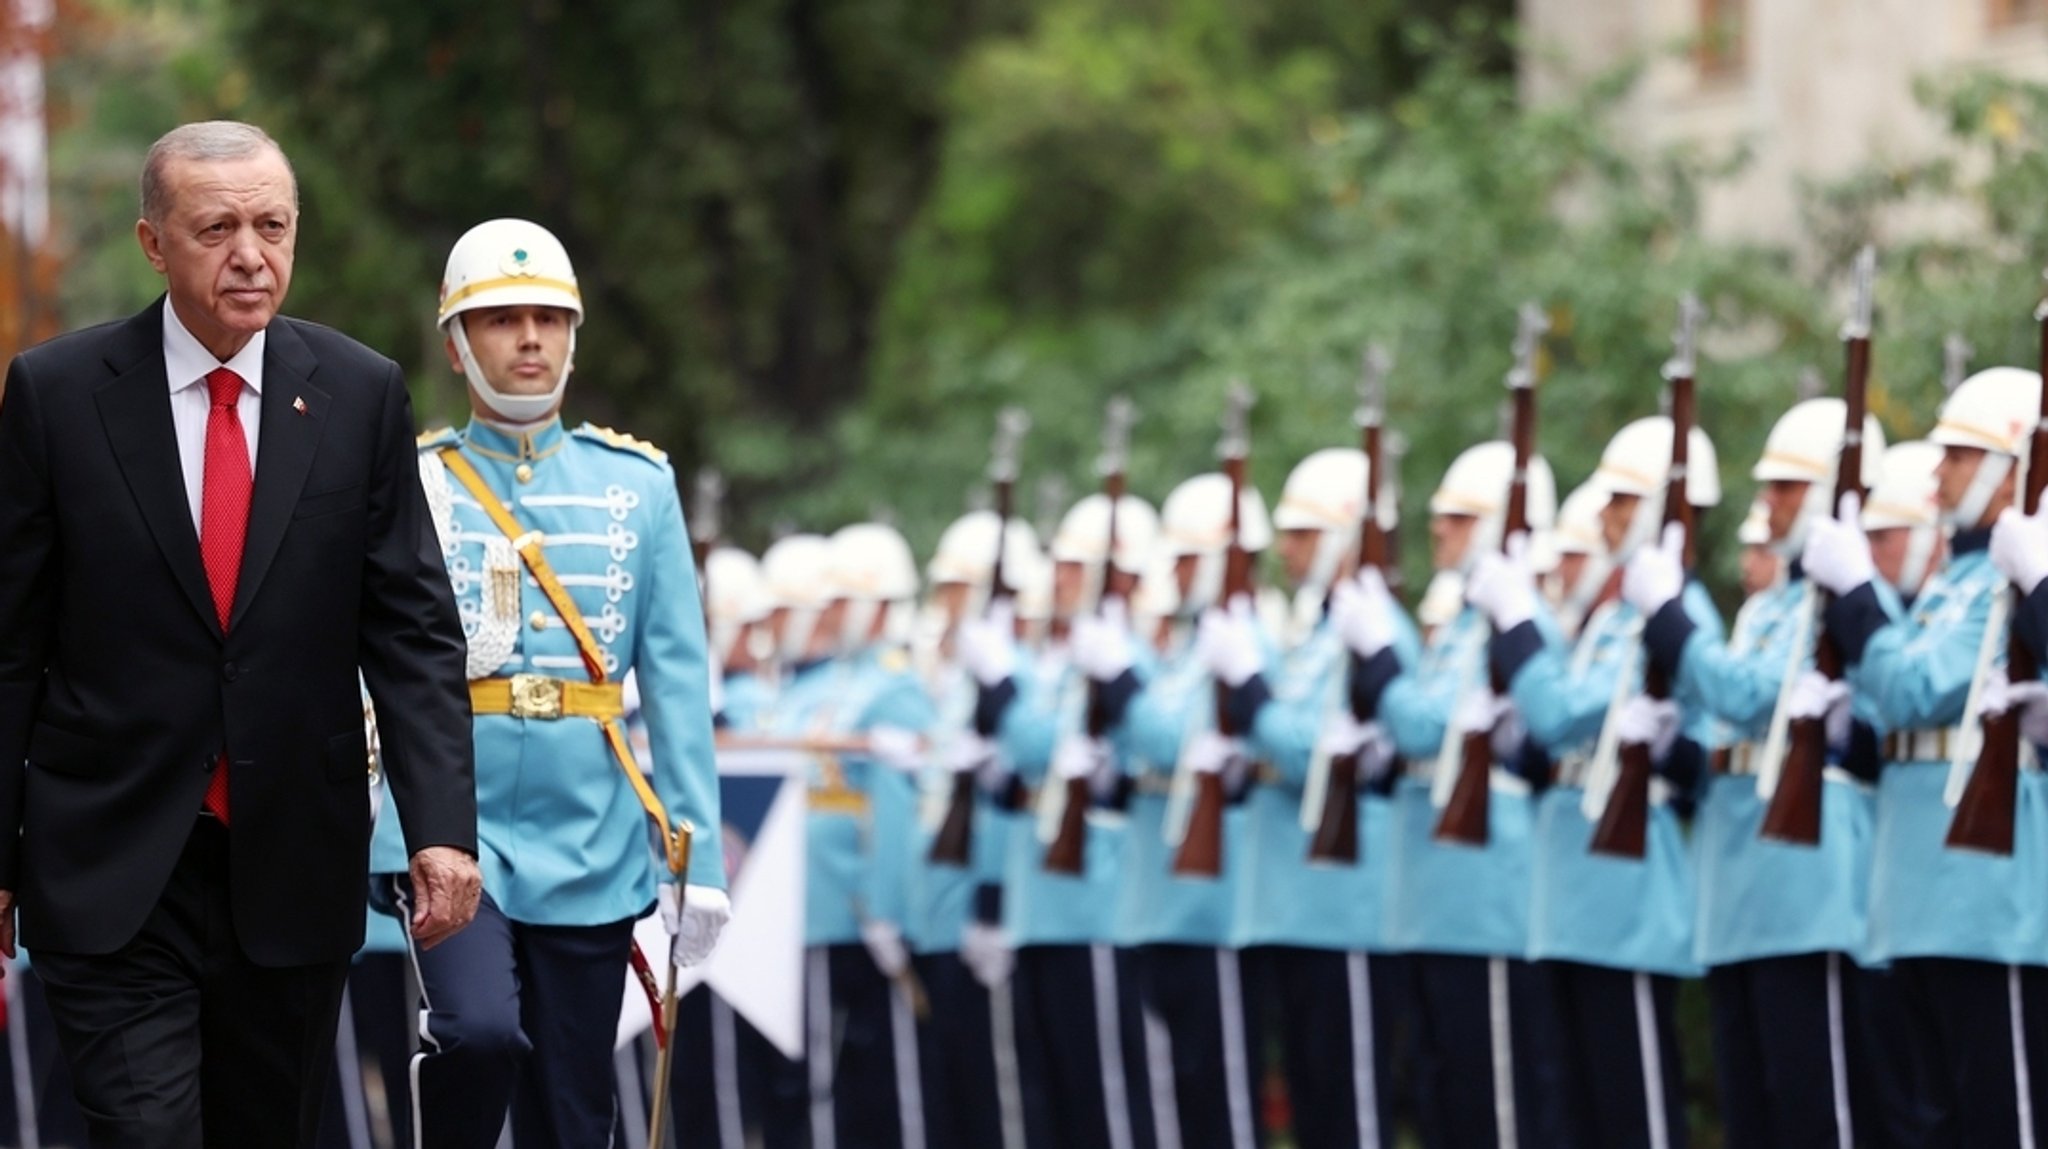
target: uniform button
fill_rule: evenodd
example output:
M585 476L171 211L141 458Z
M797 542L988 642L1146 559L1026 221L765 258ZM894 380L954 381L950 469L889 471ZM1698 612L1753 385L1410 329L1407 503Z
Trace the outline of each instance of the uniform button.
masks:
M521 463L515 469L515 479L522 484L529 483L533 476L533 468L530 464Z
M535 610L530 618L530 625L533 630L537 632L545 630L547 625L547 617L543 611Z
M239 668L232 660L223 664L222 669L222 676L224 680L231 683L237 680L239 673Z

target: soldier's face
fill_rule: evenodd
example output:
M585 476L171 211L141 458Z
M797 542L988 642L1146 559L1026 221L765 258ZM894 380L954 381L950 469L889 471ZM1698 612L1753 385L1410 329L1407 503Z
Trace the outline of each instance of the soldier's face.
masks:
M1910 530L1906 528L1884 528L1867 532L1867 536L1874 565L1881 577L1895 587L1900 586L1900 577L1904 568L1910 537Z
M272 321L284 299L291 281L298 217L296 184L283 156L271 148L244 159L218 161L171 159L162 170L170 204L161 220L138 220L137 235L148 261L166 280L168 296L179 320L217 359L228 360Z
M1601 511L1601 521L1603 541L1610 552L1618 551L1626 537L1641 500L1637 495L1622 493L1613 493Z
M506 395L542 395L552 391L568 358L573 327L573 313L561 308L520 305L472 310L461 316L474 359L492 388ZM464 368L451 338L445 346L452 368L460 374Z
M1279 538L1279 552L1287 576L1292 583L1299 585L1306 580L1313 565L1317 549L1322 537L1322 531L1308 528L1292 528L1281 531Z
M1945 511L1953 511L1961 506L1984 463L1987 453L1982 449L1952 445L1945 447L1943 457L1936 469L1938 505ZM2005 509L2012 505L2017 467L2007 467L2003 481L1988 503L1978 526L1989 524Z
M1053 588L1055 616L1062 618L1070 617L1078 611L1087 588L1086 584L1087 568L1082 563L1070 561L1060 561L1055 563Z
M933 600L949 629L962 621L969 598L970 588L967 583L950 581L937 584L934 589Z
M1776 583L1782 559L1767 545L1758 544L1745 547L1741 553L1740 578L1743 591L1748 595L1758 594Z
M1759 496L1767 511L1770 536L1773 540L1786 539L1797 523L1810 487L1808 482L1790 480L1771 480L1766 482Z
M1567 593L1576 586L1590 559L1589 555L1579 552L1572 552L1560 555L1555 571L1557 587L1561 593Z
M1433 567L1438 570L1456 569L1464 560L1477 520L1476 516L1453 514L1437 514L1432 516L1430 525Z

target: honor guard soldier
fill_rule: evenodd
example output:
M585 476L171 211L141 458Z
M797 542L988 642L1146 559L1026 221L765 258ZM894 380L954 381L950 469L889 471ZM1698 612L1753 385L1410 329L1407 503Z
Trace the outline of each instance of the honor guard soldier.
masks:
M605 1144L614 1124L612 1053L635 921L656 905L658 887L684 885L674 960L686 964L706 957L727 916L703 615L674 472L662 453L634 438L587 425L567 430L559 415L583 309L570 259L552 234L530 221L500 219L475 226L451 250L438 314L451 364L468 382L474 416L466 428L423 437L419 468L469 642L484 902L472 927L415 956L422 987L421 1048L413 1075L416 1144L493 1147L511 1110L514 1136L523 1147ZM384 810L372 867L399 915L409 915L410 892L392 810ZM622 678L636 674L653 757L636 763L623 728ZM700 850L684 845L692 826L706 833Z
M1351 862L1313 860L1310 836L1323 811L1305 798L1319 766L1326 800L1329 758L1365 753L1367 782L1377 784L1393 764L1390 745L1355 719L1345 695L1349 655L1324 609L1333 587L1355 567L1367 488L1368 457L1356 448L1329 448L1310 454L1291 471L1273 516L1283 565L1313 628L1275 665L1267 666L1256 631L1237 615L1226 630L1211 624L1202 652L1212 674L1235 683L1231 704L1247 713L1251 755L1270 766L1248 796L1232 936L1260 1005L1259 1050L1276 1044L1282 1055L1296 1143L1307 1149L1378 1149L1394 1145L1392 1087L1399 977L1380 976L1397 957L1382 954L1382 912L1391 807L1378 786L1346 792L1357 803L1357 852ZM1419 657L1421 642L1404 619L1398 619L1397 652L1411 664Z
M2005 583L2037 584L2043 561L2038 520L2000 514L2013 506L2019 460L2038 420L2041 379L2032 371L1994 367L1969 377L1950 395L1928 440L1943 447L1937 497L1952 531L1949 560L1928 580L1908 612L1878 588L1870 547L1858 525L1830 520L1815 524L1802 556L1810 578L1838 596L1825 614L1828 631L1841 648L1857 703L1865 704L1884 738L1869 889L1870 957L1889 963L1916 1027L1914 1046L1924 1065L1920 1102L1939 1144L2024 1146L2043 1136L2048 1094L2030 1058L2047 1034L2048 880L2043 861L2048 782L2036 768L2019 772L2012 852L2004 856L1946 845L1956 811L1945 797L1955 760L1974 761L1973 706L2001 691L2023 705L2022 731L2038 737L2040 686L2010 692L1994 662L2002 649ZM2039 656L2041 599L2031 594L2021 603L2021 627Z
M769 589L761 563L742 549L720 545L705 558L705 583L710 593L706 602L710 644L719 678L714 698L714 721L722 728L744 729L752 727L755 716L770 697L770 685L765 677L768 647L765 625L776 603Z
M1892 444L1883 453L1880 481L1871 489L1862 511L1862 525L1868 538L1877 574L1909 605L1917 596L1931 573L1946 563L1947 544L1938 497L1939 481L1936 473L1945 450L1938 444L1918 440Z
M1739 584L1745 597L1744 609L1765 591L1773 588L1783 581L1789 564L1772 544L1769 508L1761 502L1753 503L1737 532L1737 540L1741 549L1739 560ZM1739 610L1736 629L1740 631L1741 615ZM1731 632L1730 645L1734 645L1735 633Z
M1610 499L1606 488L1591 480L1573 490L1560 505L1556 525L1539 544L1546 543L1554 557L1548 572L1542 581L1546 598L1564 636L1576 638L1595 607L1618 596L1618 579L1605 539L1602 515Z
M1696 960L1707 969L1717 1071L1729 1144L1793 1147L1838 1144L1849 1138L1851 1065L1845 1021L1855 1010L1858 972L1852 960L1864 942L1870 803L1865 786L1843 771L1828 771L1819 846L1790 845L1760 837L1766 805L1756 786L1775 724L1784 722L1799 669L1810 661L1812 636L1800 619L1809 592L1797 566L1788 580L1753 596L1742 609L1735 643L1700 625L1673 588L1666 551L1645 547L1633 564L1664 567L1661 578L1624 575L1624 595L1645 618L1643 648L1670 680L1682 708L1719 718L1736 740L1717 755L1696 815L1693 836L1697 877ZM1796 555L1812 524L1830 508L1846 416L1842 399L1817 397L1794 405L1773 427L1751 476L1762 485L1771 539L1780 554ZM1884 439L1874 418L1864 426L1863 480L1874 482Z
M1160 1143L1250 1149L1257 1135L1247 1013L1237 952L1228 946L1241 862L1244 810L1235 805L1223 815L1220 836L1224 865L1214 878L1173 872L1201 774L1222 774L1235 755L1217 729L1211 674L1185 636L1140 686L1135 646L1112 619L1080 652L1085 671L1111 694L1119 760L1129 775L1131 791L1115 925L1120 943L1135 949L1132 963L1143 1009L1150 1104ZM1170 493L1162 508L1160 546L1172 558L1182 620L1191 620L1210 608L1246 610L1249 604L1222 605L1227 551L1231 543L1233 482L1221 472L1189 478ZM1255 556L1271 544L1271 531L1264 501L1249 487L1238 498L1238 545Z
M1486 843L1478 846L1435 839L1443 807L1431 794L1437 775L1457 776L1464 731L1483 729L1491 715L1474 715L1474 702L1491 703L1487 679L1488 614L1472 605L1434 627L1419 658L1405 663L1399 653L1399 609L1376 580L1362 579L1359 594L1339 610L1338 631L1361 661L1350 688L1377 714L1409 771L1394 787L1383 945L1408 955L1416 996L1419 1080L1429 1084L1421 1101L1424 1139L1429 1145L1458 1149L1505 1144L1558 1145L1563 1135L1550 997L1538 971L1527 962L1533 807L1527 782L1512 770L1513 722L1496 739ZM1514 462L1513 446L1497 440L1469 448L1455 459L1430 500L1432 560L1439 573L1473 571L1462 583L1470 595L1482 582L1474 561L1500 549ZM1547 463L1536 456L1527 471L1527 522L1532 531L1548 529L1555 513L1555 484Z
M911 624L919 579L908 545L892 527L867 522L840 529L819 549L787 539L777 545L815 554L819 565L809 576L822 584L822 609L795 606L784 611L783 648L794 661L779 697L760 721L767 732L817 744L810 793L806 893L806 1078L812 1145L894 1146L923 1119L914 1020L924 1001L902 936L908 839L915 833L915 789L908 776L925 762L918 736L932 727L935 713L902 645ZM780 561L772 547L767 564L771 583L780 583Z
M1555 999L1573 1129L1586 1147L1683 1146L1687 1143L1683 1081L1675 1014L1678 979L1697 975L1693 942L1692 867L1679 816L1690 809L1715 732L1710 718L1696 711L1682 727L1677 703L1644 696L1639 642L1644 617L1623 600L1596 605L1574 643L1546 642L1525 605L1535 589L1525 584L1486 593L1495 610L1494 653L1533 743L1551 768L1536 813L1529 955L1545 970ZM1703 587L1685 578L1682 537L1657 540L1671 480L1674 422L1662 415L1634 421L1613 436L1588 487L1608 492L1601 516L1603 548L1622 564L1639 549L1662 546L1670 557L1659 593L1681 598L1687 615L1701 632L1719 636L1721 622ZM1652 772L1643 848L1635 858L1595 852L1596 826L1616 799L1620 746L1648 745ZM1707 434L1691 427L1683 497L1700 512L1719 504L1720 485L1715 453ZM1494 578L1521 579L1519 572L1503 570Z

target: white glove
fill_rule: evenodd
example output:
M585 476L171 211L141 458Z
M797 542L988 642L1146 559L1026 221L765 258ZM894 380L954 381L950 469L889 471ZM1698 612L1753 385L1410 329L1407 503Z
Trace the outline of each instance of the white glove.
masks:
M1071 736L1061 740L1056 746L1051 762L1052 773L1061 780L1092 779L1109 763L1109 751L1107 746L1099 740L1080 736Z
M1490 732L1492 751L1497 761L1510 761L1518 755L1526 736L1526 730L1512 701L1506 697L1494 695L1489 691L1476 691L1465 696L1453 718L1454 727L1462 733Z
M1227 610L1211 609L1204 612L1197 627L1195 653L1213 676L1232 688L1240 687L1264 668L1264 658L1248 600L1241 596L1233 599Z
M1102 682L1113 681L1130 668L1135 660L1135 645L1130 632L1127 614L1121 601L1114 599L1105 604L1100 616L1083 615L1075 620L1070 635L1071 658L1074 665L1090 678Z
M1986 715L2002 713L2016 706L2020 708L2021 735L2037 745L2048 745L2048 684L2036 679L2012 685L2002 670L1994 670L1987 678L1980 696L1980 713Z
M1626 565L1621 586L1622 597L1647 619L1682 594L1684 583L1683 559L1684 547L1684 530L1677 524L1667 524L1658 545L1639 548Z
M1509 542L1505 553L1483 553L1476 559L1467 582L1466 595L1469 602L1488 616L1496 631L1506 632L1534 617L1538 599L1538 592L1528 555L1527 533L1517 533Z
M1839 518L1818 517L1810 526L1801 560L1806 575L1822 588L1838 596L1847 594L1869 582L1876 574L1867 538L1860 525L1860 500L1852 493L1844 498Z
M1198 775L1220 773L1231 760L1239 755L1237 740L1211 730L1204 730L1194 735L1181 750L1181 762L1187 769Z
M1014 674L1017 662L1017 653L1014 635L1014 608L1007 602L1000 602L987 615L962 622L959 630L957 646L961 664L982 687L994 687Z
M1994 566L2024 594L2030 594L2048 573L2048 501L2032 516L2027 516L2015 508L2009 508L2002 512L1993 528L1989 546L1989 555Z
M973 772L993 763L996 757L996 747L993 741L982 737L971 730L961 730L950 742L940 763L948 773L957 774Z
M1645 695L1637 695L1626 701L1616 719L1616 733L1620 743L1648 745L1654 760L1661 760L1669 754L1678 737L1680 729L1680 709L1674 701L1653 699Z
M1788 700L1787 714L1794 719L1823 718L1829 745L1839 747L1847 744L1850 735L1852 716L1850 702L1851 692L1846 683L1828 679L1817 671L1809 669L1801 673Z
M1006 931L999 926L980 922L971 922L964 927L960 943L959 955L978 982L986 988L994 989L1008 981L1015 967L1015 951Z
M1353 716L1348 707L1340 706L1333 709L1323 724L1317 740L1316 753L1331 759L1356 754L1375 731L1374 724L1360 722Z
M887 725L877 725L867 732L870 752L875 759L892 768L907 773L915 772L925 765L924 741L918 734L904 728Z
M1379 571L1369 568L1360 572L1356 579L1343 581L1336 585L1332 606L1332 619L1338 634L1352 652L1364 659L1371 659L1394 642L1393 603Z
M659 908L662 922L671 939L671 961L680 968L696 965L710 956L723 929L733 916L727 892L710 887L689 885L682 888L682 906L679 914L676 903L678 887L671 882L659 885Z
M900 928L891 922L872 919L862 923L860 928L862 940L878 970L888 979L895 979L909 967L909 956Z

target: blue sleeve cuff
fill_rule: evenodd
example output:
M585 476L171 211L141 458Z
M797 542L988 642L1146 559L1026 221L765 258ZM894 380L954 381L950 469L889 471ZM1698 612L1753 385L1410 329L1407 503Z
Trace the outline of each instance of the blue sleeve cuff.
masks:
M1828 633L1838 645L1846 663L1852 665L1859 662L1869 640L1890 621L1879 600L1873 583L1866 582L1846 595L1834 599L1827 607L1825 620Z
M1127 669L1114 679L1097 685L1096 698L1100 708L1102 730L1107 731L1115 728L1121 724L1129 706L1141 689L1141 684L1134 670Z
M978 885L974 891L973 913L975 922L985 925L999 925L1002 918L1002 900L1003 888L1000 883L986 882Z
M1511 767L1513 773L1529 785L1533 794L1539 795L1548 789L1554 779L1554 764L1548 754L1532 738L1524 740L1522 747Z
M1662 760L1656 764L1656 772L1682 794L1690 795L1696 792L1707 772L1708 754L1705 748L1691 738L1680 736Z
M979 688L973 718L973 726L977 734L984 738L994 738L999 730L1003 716L1019 692L1013 677L1004 679L992 687L984 686Z
M1856 719L1852 723L1848 745L1841 751L1840 765L1857 779L1868 784L1875 784L1879 779L1883 764L1882 739L1870 724Z
M2048 664L2048 657L2044 657L2044 647L2048 647L2048 579L2045 579L2021 600L2015 619L2016 629L2027 650L2033 654L2037 666Z
M1643 633L1643 643L1654 666L1671 681L1676 679L1685 646L1696 628L1685 608L1682 594L1662 606L1646 623Z
M1349 688L1349 696L1354 716L1362 722L1376 716L1380 698L1384 691L1399 675L1401 667L1398 655L1390 647L1379 652L1369 659L1352 658Z
M1255 674L1242 684L1227 691L1224 716L1229 729L1241 733L1250 732L1259 711L1273 696L1263 674Z
M1495 634L1490 642L1490 659L1495 682L1511 683L1520 669L1543 649L1544 639L1533 620L1526 620L1507 631Z

